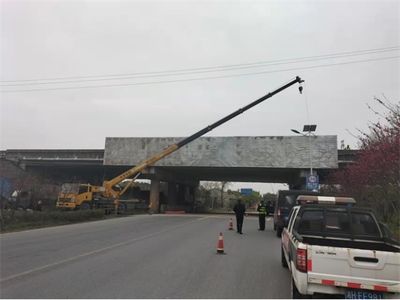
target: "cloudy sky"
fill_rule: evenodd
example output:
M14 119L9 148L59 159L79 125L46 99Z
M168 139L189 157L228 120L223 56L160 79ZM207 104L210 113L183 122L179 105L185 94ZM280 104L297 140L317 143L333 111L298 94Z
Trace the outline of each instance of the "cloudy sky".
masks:
M104 148L105 137L156 137L187 136L287 82L298 75L305 79L305 93L301 96L296 88L292 87L210 133L210 136L261 136L292 135L290 128L300 129L307 123L317 124L317 135L338 135L338 145L342 139L354 149L357 145L355 134L377 118L367 107L367 103L381 110L374 104L373 97L385 95L392 102L399 102L399 73L400 1L137 1L43 1L1 0L1 38L0 149L81 149Z

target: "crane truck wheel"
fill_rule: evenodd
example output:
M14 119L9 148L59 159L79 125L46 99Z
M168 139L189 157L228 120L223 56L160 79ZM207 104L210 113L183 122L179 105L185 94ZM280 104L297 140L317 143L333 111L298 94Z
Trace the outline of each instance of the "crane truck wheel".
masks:
M91 208L90 204L88 202L84 202L80 205L80 209L83 210L87 210Z

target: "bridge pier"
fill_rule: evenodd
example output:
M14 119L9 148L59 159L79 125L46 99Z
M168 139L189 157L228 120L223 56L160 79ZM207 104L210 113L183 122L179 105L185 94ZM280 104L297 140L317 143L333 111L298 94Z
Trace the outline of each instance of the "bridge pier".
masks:
M188 179L173 173L153 167L150 167L143 172L143 174L148 175L151 182L149 200L149 209L151 213L157 213L163 211L164 209L171 210L181 210L190 211L193 209L195 197L195 189L199 184L199 180ZM160 189L161 191L160 182L167 182L167 195L166 203L162 202L166 200L160 199Z
M168 206L174 206L178 203L177 202L178 191L176 182L168 182L168 191L167 202Z
M195 192L197 185L198 187L199 182L185 183L177 182L168 182L168 188L167 205L168 209L172 209L183 210L188 211L193 209L195 198Z
M152 179L151 182L150 188L149 205L149 209L150 213L158 213L160 210L160 201L159 197L160 193L160 180L158 179Z

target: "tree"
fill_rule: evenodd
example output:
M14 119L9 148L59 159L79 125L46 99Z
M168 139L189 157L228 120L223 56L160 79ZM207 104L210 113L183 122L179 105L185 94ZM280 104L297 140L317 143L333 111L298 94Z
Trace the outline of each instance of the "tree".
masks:
M399 227L400 205L400 103L391 104L386 98L383 100L375 97L374 99L379 106L385 111L383 114L378 112L370 106L368 106L370 110L380 117L379 121L370 123L368 127L369 132L359 131L360 153L356 159L355 163L342 170L335 172L330 181L340 184L341 192L350 195L354 196L359 204L373 208L384 221L390 223L394 228Z
M214 208L214 198L211 191L214 190L219 192L219 205L222 209L225 205L224 200L224 192L226 188L228 188L231 183L226 181L217 182L209 181L205 181L201 183L202 188L203 187L206 197L207 198L211 197L211 208Z
M242 198L244 202L245 202L248 207L251 207L256 205L261 201L262 197L258 191L251 191L253 192L249 195L243 195Z
M222 181L221 183L220 181L220 200L221 208L225 207L224 206L224 192L225 188L230 187L228 186L232 183L226 181Z
M214 207L216 198L214 197L214 193L216 193L212 191L216 191L219 190L219 183L217 182L209 181L205 181L201 183L201 190L203 191L202 193L204 196L205 202L206 204L210 204L210 208L213 209Z

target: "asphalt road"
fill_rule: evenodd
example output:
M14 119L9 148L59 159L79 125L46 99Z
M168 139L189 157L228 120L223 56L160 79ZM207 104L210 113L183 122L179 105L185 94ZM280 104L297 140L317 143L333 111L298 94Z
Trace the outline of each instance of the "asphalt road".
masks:
M189 215L140 215L128 217L5 234L0 235L1 264L0 275L0 298L290 298L290 281L289 272L280 266L280 240L274 236L271 221L267 221L266 231L258 231L258 221L256 217L245 217L242 235L228 230L229 216ZM219 231L224 234L225 255L215 254Z

